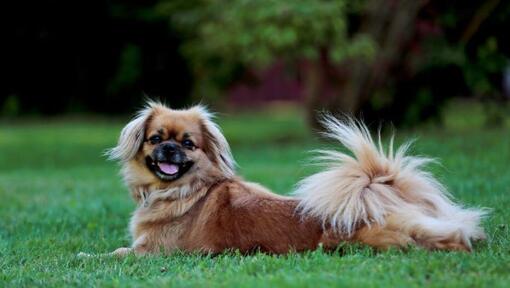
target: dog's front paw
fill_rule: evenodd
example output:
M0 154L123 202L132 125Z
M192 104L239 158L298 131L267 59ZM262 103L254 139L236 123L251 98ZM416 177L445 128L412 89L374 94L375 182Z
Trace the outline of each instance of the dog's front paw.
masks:
M78 258L82 258L101 257L116 256L123 257L133 252L133 248L121 247L112 252L108 253L96 254L91 254L83 252L79 252L77 255Z
M95 255L83 252L79 252L76 256L79 258L88 258L93 256Z
M132 248L122 247L115 250L115 251L111 253L111 255L118 256L123 257L121 256L126 256L131 253L133 252L133 250Z

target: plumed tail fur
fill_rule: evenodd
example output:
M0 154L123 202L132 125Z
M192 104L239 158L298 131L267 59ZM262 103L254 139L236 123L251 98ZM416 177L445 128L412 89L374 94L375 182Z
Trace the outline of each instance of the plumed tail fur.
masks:
M337 231L351 236L361 225L388 225L392 225L414 237L431 238L437 239L455 237L471 248L471 239L484 239L484 233L480 225L481 218L487 213L483 210L475 209L465 209L453 203L445 187L423 168L433 159L406 155L410 142L393 151L393 136L387 150L383 149L379 135L377 145L364 124L351 119L342 121L326 114L321 121L327 131L325 135L339 142L351 152L353 156L337 151L323 150L317 158L320 163L326 165L326 169L302 180L294 193L300 201L300 212L319 218Z

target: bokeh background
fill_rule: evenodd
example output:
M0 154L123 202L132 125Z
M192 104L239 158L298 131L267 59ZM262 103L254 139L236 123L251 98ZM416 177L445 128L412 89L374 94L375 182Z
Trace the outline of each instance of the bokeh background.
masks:
M3 51L0 55L4 75L0 85L0 119L78 114L128 115L141 106L145 98L161 99L176 108L201 101L220 111L254 109L276 104L299 107L313 127L316 111L325 110L362 115L366 120L389 121L398 126L412 126L424 122L442 124L445 107L469 107L477 111L483 125L498 126L505 124L510 96L510 38L507 31L510 26L510 2L499 0L478 1L400 0L328 0L234 0L82 1L16 1L2 8L7 29L2 34Z

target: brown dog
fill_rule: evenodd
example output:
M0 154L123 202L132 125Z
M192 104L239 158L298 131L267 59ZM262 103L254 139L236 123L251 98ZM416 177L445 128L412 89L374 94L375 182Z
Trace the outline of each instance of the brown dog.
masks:
M130 230L133 240L132 248L119 248L112 254L123 255L132 251L138 255L179 250L216 253L231 249L246 252L257 250L273 253L281 253L314 249L320 245L326 248L333 248L344 241L363 243L379 248L415 245L430 249L471 250L471 240L484 239L484 233L479 224L484 211L459 207L451 201L442 185L421 168L430 160L405 155L408 144L393 152L391 142L388 151L384 151L381 144L375 145L366 127L361 123L348 119L343 122L327 115L322 121L328 131L327 135L339 141L352 152L354 157L335 151L324 151L319 159L328 164L326 169L301 181L293 197L280 196L255 183L246 182L235 176L235 165L228 143L205 108L198 106L185 110L174 110L157 103L150 103L122 131L118 146L109 151L110 157L121 161L124 179L138 205L131 219Z

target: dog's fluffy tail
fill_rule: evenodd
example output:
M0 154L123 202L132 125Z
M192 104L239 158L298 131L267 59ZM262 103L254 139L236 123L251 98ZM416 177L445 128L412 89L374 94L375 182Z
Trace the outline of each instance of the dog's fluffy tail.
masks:
M375 144L366 126L362 123L348 118L342 121L327 115L321 120L326 129L325 135L340 142L351 152L352 156L338 151L321 150L317 160L322 164L326 164L326 170L303 179L298 185L295 194L300 201L299 208L301 212L316 217L328 224L337 231L351 236L360 225L385 225L389 221L412 236L438 239L454 237L471 248L471 240L484 238L484 233L479 223L486 212L480 209L465 209L453 203L447 191L423 166L434 161L428 158L405 155L411 143L404 144L394 152L392 138L386 151L382 146L380 136Z

